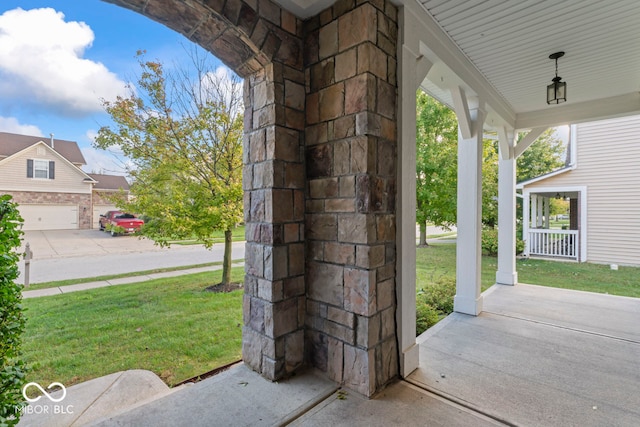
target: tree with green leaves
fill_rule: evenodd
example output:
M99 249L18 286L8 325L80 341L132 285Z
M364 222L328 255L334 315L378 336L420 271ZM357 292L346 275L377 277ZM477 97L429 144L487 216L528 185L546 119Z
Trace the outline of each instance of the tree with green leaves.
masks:
M420 245L426 245L426 224L429 222L445 228L455 224L456 220L457 144L457 119L455 113L446 106L426 94L421 90L417 90L417 102L416 175L417 221L420 228Z
M526 181L561 168L565 163L566 144L555 135L555 128L549 128L517 159L516 167L517 179L518 182ZM524 132L518 135L518 141L525 136Z
M115 125L102 127L95 140L95 146L102 149L117 148L129 159L128 173L132 181L129 200L116 205L121 209L142 215L146 221L140 232L162 246L168 245L170 240L196 238L209 247L213 244L213 233L217 230L224 230L225 240L222 284L229 284L231 279L232 230L243 218L242 159L243 108L241 86L238 78L231 77L222 68L214 69L206 57L200 57L196 51L191 51L192 68L177 68L168 73L160 62L144 61L144 52L137 53L141 70L136 89L132 89L127 97L119 97L113 102L103 101L104 107Z
M25 320L21 306L23 286L15 282L19 275L18 265L20 258L17 250L20 246L22 233L21 229L22 221L16 203L12 202L10 195L1 195L0 200L0 425L12 426L17 424L21 414L20 409L25 403L21 391L25 381L26 367L21 358L22 335L25 328Z

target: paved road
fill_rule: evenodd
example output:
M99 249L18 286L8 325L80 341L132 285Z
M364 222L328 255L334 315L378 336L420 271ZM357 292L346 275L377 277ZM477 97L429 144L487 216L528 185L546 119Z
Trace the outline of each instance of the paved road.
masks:
M160 248L151 241L131 236L114 237L96 230L67 230L63 231L25 232L24 243L29 243L34 256L30 267L30 283L70 279L95 277L103 275L128 273L168 267L184 266L221 261L223 256L223 244L215 245L209 250L200 245L183 246L175 244L169 248ZM234 242L231 259L244 259L244 242ZM21 275L18 281L24 283L24 262L20 262Z

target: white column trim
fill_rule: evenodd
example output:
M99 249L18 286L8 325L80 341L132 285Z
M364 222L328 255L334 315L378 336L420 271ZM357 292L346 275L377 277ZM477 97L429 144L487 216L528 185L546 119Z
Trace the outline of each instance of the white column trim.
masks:
M422 52L423 46L417 37L419 33L416 29L415 18L403 7L399 12L400 39L398 45L398 126L398 156L397 179L398 184L396 214L397 228L396 251L396 294L397 300L396 327L401 377L407 377L419 366L419 347L416 342L416 178L416 92L432 65Z
M523 238L525 245L524 255L528 257L530 254L530 243L528 238L530 225L531 202L530 191L531 190L525 189L523 191Z
M473 134L473 127L471 115L466 95L464 89L458 86L456 86L451 88L451 93L455 111L457 116L459 128L462 138L466 140L471 138Z
M496 277L496 284L515 285L518 281L516 265L516 160L513 154L514 131L504 127L498 130L499 140L498 183L498 255ZM508 150L505 156L504 150Z
M478 99L467 100L464 92L459 88L455 91L460 99L453 104L457 104L456 113L459 117L458 148L457 222L456 269L456 294L454 298L454 310L463 314L477 315L481 313L483 308L483 298L481 294L481 267L482 193L483 129L485 114L482 108L484 104ZM460 119L461 115L468 115L469 120L466 125L460 124L467 119ZM471 135L466 139L463 133L471 131Z

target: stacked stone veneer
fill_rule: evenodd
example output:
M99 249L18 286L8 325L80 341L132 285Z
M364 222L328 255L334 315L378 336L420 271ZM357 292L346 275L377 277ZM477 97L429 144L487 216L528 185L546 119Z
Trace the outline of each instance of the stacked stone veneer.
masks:
M388 0L338 0L332 7L304 22L269 0L107 0L139 12L174 29L210 51L245 78L245 98L244 175L246 236L243 357L246 364L270 379L278 379L307 364L318 368L335 380L369 396L398 373L395 314L396 67L397 11Z
M15 203L22 204L39 204L78 205L78 229L87 229L91 228L92 220L92 199L90 194L68 193L40 192L20 191L8 191L3 193L11 195Z
M396 100L396 8L385 2L341 1L306 23L307 96L306 101L306 161L308 184L306 208L307 272L307 352L313 365L327 372L331 378L368 396L397 374L397 351L395 319L395 252Z

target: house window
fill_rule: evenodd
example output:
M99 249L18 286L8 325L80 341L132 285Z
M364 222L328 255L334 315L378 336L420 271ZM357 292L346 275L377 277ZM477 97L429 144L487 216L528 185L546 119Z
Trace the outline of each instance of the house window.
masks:
M49 163L48 161L38 160L34 160L34 177L37 178L41 178L48 179L49 177Z
M53 161L33 159L27 159L27 178L51 179L55 179L55 162Z

